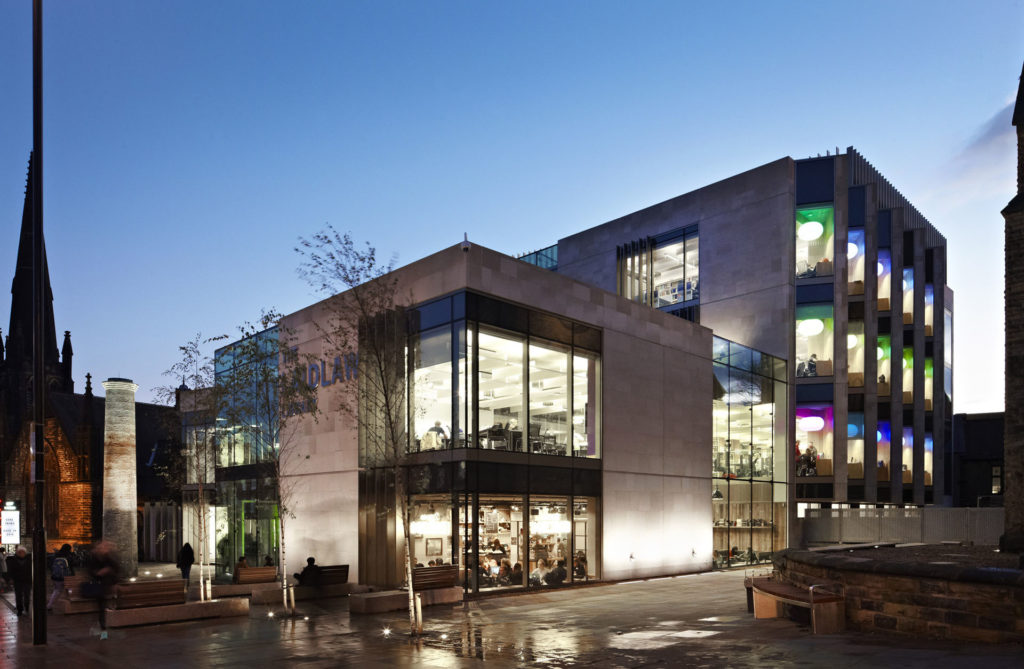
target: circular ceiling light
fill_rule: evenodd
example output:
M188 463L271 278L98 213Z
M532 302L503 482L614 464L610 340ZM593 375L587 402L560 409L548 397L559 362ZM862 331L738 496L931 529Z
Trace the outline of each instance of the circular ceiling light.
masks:
M878 347L877 350L877 358L878 360L882 360L886 355L885 349L882 347Z
M861 427L855 424L848 423L848 438L855 438L859 436L861 432Z
M849 241L847 251L848 259L854 259L860 254L860 250L857 244Z
M884 266L881 262L877 262L877 274L878 276L882 276L885 270Z
M805 337L810 337L820 334L824 329L824 322L820 319L806 319L799 322L797 326L797 333Z
M805 432L816 432L822 430L825 425L824 419L818 416L808 416L799 419L798 424L799 429Z
M852 334L848 334L847 339L847 343L848 349L852 349L856 347L859 340L857 335Z
M824 227L820 222L814 221L809 221L800 225L797 231L798 238L804 241L813 241L821 237L824 232Z

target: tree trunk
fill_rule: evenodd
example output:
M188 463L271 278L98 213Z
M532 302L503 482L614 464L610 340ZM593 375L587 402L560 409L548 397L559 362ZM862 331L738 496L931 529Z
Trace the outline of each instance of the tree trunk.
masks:
M417 636L419 629L417 622L415 602L415 595L413 581L413 549L411 539L409 524L410 523L408 498L403 488L400 504L405 544L405 554L406 576L408 587L408 601L410 625L410 636Z
M279 499L279 516L278 520L279 530L279 559L278 561L281 577L283 604L284 610L293 615L294 611L289 601L289 588L288 579L285 567L285 522L283 508Z

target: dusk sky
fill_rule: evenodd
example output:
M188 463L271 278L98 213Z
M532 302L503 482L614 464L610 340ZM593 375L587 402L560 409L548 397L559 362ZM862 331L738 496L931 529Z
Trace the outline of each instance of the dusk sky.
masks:
M546 2L232 2L47 1L44 24L45 227L57 329L72 331L76 389L84 389L84 378L132 377L140 386L139 399L150 401L182 344L195 334L230 334L269 306L288 314L319 299L297 275L296 241L329 223L406 264L463 239L514 255L550 245L559 238L787 155L798 159L853 145L947 237L955 301L955 411L1003 410L1003 209L1015 189L1015 137L1009 121L1024 54L1024 2ZM32 129L31 0L0 2L0 286L0 327L6 332Z

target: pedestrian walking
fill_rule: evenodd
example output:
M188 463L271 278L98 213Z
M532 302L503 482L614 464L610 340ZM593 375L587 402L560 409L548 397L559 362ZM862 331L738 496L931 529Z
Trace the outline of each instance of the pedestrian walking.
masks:
M47 604L47 610L52 611L55 603L65 593L65 577L74 574L71 564L71 548L70 544L64 543L56 554L51 565L51 577L53 585L53 589Z
M113 544L107 541L101 541L93 548L89 569L90 576L97 585L96 592L99 609L99 621L101 629L100 639L107 639L106 622L106 601L118 581L119 569Z
M194 550L187 541L182 547L178 553L176 566L181 570L182 578L188 582L190 578L190 570L195 561Z
M32 580L32 563L24 546L18 546L14 555L9 557L7 561L7 567L15 593L17 615L21 616L28 612L29 604L31 600Z
M0 592L6 591L9 587L9 576L7 570L7 558L8 556L4 548L0 547Z

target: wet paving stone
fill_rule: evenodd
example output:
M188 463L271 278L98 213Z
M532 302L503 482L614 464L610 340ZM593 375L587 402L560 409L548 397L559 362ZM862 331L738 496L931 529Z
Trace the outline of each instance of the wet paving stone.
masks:
M349 616L346 598L302 602L297 617L267 616L273 607L254 606L249 617L111 630L103 641L93 615L49 616L48 646L33 646L31 618L16 618L9 602L0 608L0 667L47 667L59 664L79 667L156 668L189 665L204 667L438 667L625 667L898 667L1021 667L1024 647L964 645L909 638L891 638L856 633L814 638L807 627L786 619L755 621L747 611L742 572L722 572L665 579L474 600L457 606L432 607L425 610L425 636L414 641L407 636L408 622L405 612L375 616Z

